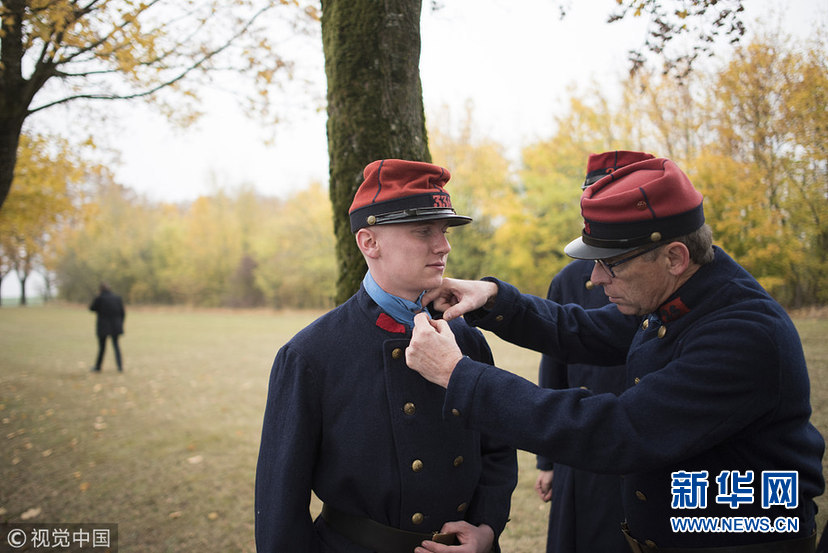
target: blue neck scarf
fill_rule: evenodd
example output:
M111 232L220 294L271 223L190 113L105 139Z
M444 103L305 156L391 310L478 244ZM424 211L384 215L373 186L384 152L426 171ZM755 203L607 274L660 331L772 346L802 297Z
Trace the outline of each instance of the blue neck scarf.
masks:
M381 309L399 323L412 327L414 324L413 320L415 315L421 312L426 312L430 318L427 308L422 305L422 298L426 291L421 293L416 302L410 301L391 294L382 289L376 282L368 270L363 280L363 284L369 296L378 304Z

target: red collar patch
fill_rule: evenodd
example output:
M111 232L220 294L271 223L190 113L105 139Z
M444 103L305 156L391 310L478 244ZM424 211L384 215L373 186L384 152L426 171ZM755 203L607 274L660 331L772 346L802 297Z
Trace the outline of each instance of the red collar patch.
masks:
M658 311L659 317L663 323L671 322L679 318L688 313L690 310L683 302L681 298L677 298L661 306Z
M391 317L385 313L381 313L376 321L376 326L390 332L395 333L406 333L406 327L402 324L398 322Z

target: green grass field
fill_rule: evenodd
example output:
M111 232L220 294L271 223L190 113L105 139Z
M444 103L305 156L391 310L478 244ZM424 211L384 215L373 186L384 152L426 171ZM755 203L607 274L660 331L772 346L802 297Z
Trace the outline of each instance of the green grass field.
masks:
M110 347L101 375L88 372L96 352L93 315L81 306L0 308L0 521L119 523L119 550L128 553L195 552L253 552L253 486L260 428L270 366L278 347L319 313L242 312L171 309L129 309L122 345L126 373L116 373ZM547 509L534 495L534 456L520 453L520 483L513 499L512 520L502 539L503 550L512 553L536 553L544 550ZM796 318L805 346L811 372L814 422L825 434L828 429L828 363L828 317L802 315ZM534 380L539 356L490 337L498 364ZM826 519L828 503L821 497L820 522Z

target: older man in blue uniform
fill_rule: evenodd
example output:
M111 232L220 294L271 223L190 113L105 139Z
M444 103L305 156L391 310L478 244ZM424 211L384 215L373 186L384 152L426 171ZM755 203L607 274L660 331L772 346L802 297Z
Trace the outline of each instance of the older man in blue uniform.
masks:
M403 352L410 342L414 314L428 311L421 301L424 291L440 285L450 247L445 235L449 227L470 223L469 217L456 215L445 187L450 177L448 170L428 163L389 159L369 163L350 210L352 230L369 269L357 294L304 329L279 350L272 368L256 477L256 542L258 553L370 553L411 553L422 540L436 540L451 550L485 553L499 550L496 542L508 519L510 499L518 476L515 449L482 433L465 428L459 417L442 420L445 391L406 368ZM464 354L483 363L492 363L491 352L480 331L457 319L450 325ZM311 490L325 503L321 515L313 521L308 511Z
M591 185L582 195L583 233L564 249L571 257L595 260L591 281L602 286L613 306L590 310L520 294L514 287L492 278L474 282L445 279L442 288L431 294L445 310L444 321L417 320L407 358L409 366L447 389L444 413L457 413L467 427L507 439L511 444L587 470L622 474L626 539L634 553L804 553L814 551L816 498L824 489L821 464L825 442L810 422L809 380L800 339L788 315L747 272L718 247L712 246L712 234L704 222L702 196L671 160L655 158L624 166ZM464 313L467 320L515 343L564 360L610 365L627 362L627 389L619 396L579 390L546 390L497 368L461 355L446 322ZM623 315L639 316L640 325L632 331L622 323ZM429 551L441 551L433 542L424 542Z

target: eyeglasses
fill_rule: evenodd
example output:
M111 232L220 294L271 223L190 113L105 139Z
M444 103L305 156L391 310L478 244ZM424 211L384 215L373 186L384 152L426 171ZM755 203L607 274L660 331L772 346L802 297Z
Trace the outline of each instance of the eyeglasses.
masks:
M664 245L665 244L657 244L639 251L629 256L613 262L607 262L602 259L595 259L595 263L603 268L611 278L616 278L616 274L614 273L613 268L654 250Z

